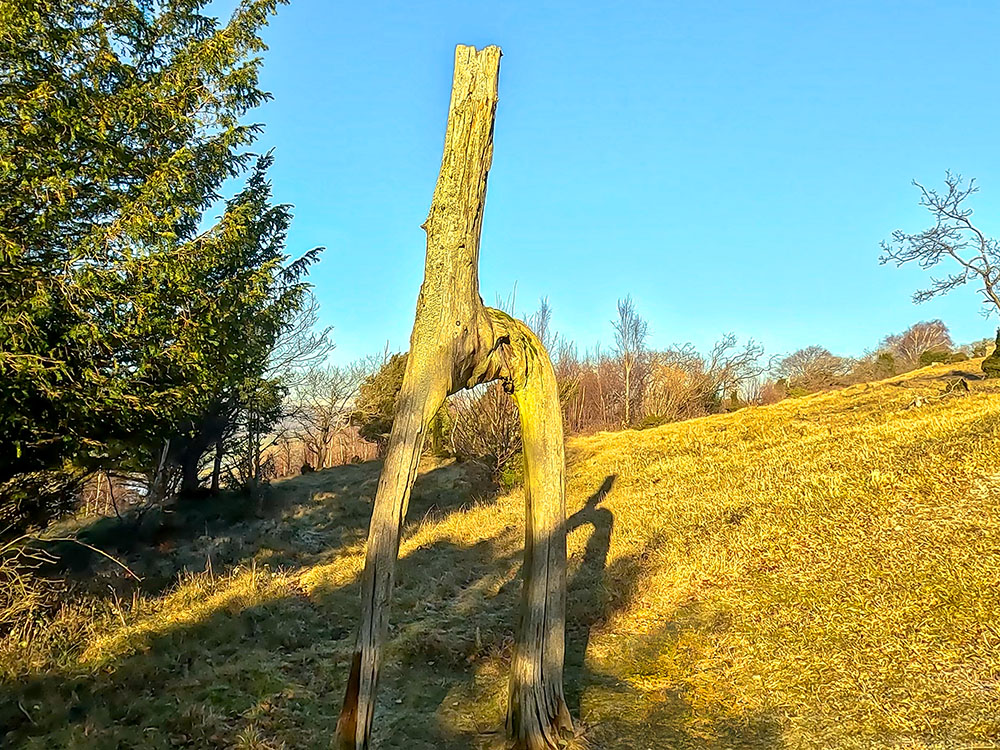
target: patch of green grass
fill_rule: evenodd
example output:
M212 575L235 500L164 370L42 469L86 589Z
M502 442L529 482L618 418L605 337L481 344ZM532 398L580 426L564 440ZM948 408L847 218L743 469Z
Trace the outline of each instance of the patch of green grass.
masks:
M568 485L570 566L566 669L568 700L591 748L994 747L1000 736L1000 383L972 379L968 394L944 392L955 372L976 372L975 362L929 367L900 378L658 428L570 440ZM0 723L11 747L151 747L328 748L336 721L358 612L357 585L378 465L369 464L329 470L277 483L268 504L215 514L204 508L180 508L154 554L137 549L122 554L147 581L138 587L110 563L94 561L61 606L25 637L0 641ZM420 475L401 549L391 630L376 721L375 748L500 748L507 674L518 601L524 503L519 491L491 498L469 466L427 466Z

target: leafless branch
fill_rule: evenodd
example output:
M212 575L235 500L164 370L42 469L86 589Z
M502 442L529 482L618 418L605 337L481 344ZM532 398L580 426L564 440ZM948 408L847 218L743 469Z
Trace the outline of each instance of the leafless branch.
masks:
M946 293L971 281L977 281L980 285L978 292L983 298L984 314L988 315L1000 311L1000 244L997 239L988 237L972 222L973 210L964 203L979 190L973 178L966 183L960 175L948 171L945 178L945 191L939 192L914 181L921 195L920 205L930 212L934 220L934 225L916 234L910 234L900 230L893 231L890 241L881 243L880 264L894 263L898 266L914 262L924 269L931 269L943 261L949 260L958 266L958 270L939 278L932 277L930 286L914 293L913 300L920 303Z

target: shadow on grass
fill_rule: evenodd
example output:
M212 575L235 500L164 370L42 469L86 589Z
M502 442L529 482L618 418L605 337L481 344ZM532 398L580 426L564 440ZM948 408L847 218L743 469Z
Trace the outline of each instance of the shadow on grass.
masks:
M342 585L318 585L307 594L294 583L279 590L273 597L247 604L238 597L195 622L167 622L160 631L141 635L129 644L128 655L89 668L76 664L4 685L0 711L5 746L32 748L86 747L93 748L329 748L335 727L359 614L357 580ZM511 526L497 537L466 546L443 540L415 549L400 560L390 634L380 690L373 747L420 750L498 747L502 735L507 673L519 599L520 531ZM628 607L641 581L644 553L607 562L614 525L613 513L600 505L615 486L611 475L568 521L569 529L592 526L583 556L567 589L567 696L575 715L596 700L616 703L623 709L589 710L596 720L586 735L592 750L655 747L778 747L779 726L762 720L714 727L712 743L683 729L691 710L679 693L651 697L587 663L587 649L596 631L616 612ZM313 546L297 557L300 570L332 558L361 539L371 507L345 508L350 497L361 502L377 466L314 474L281 490L310 496L308 502L284 504L292 512L254 520L253 524L281 520L286 540L312 539ZM411 518L450 512L472 499L455 492L450 478L437 490L426 480L411 502ZM258 539L278 531L265 527Z
M597 666L587 657L590 645L614 614L628 609L641 586L646 556L663 543L655 534L640 553L616 559L609 567L607 563L615 524L614 513L601 506L615 486L617 475L609 475L579 510L567 518L567 533L588 525L591 529L581 560L567 588L566 698L572 712L580 721L587 747L593 750L635 750L641 748L747 748L774 749L782 747L780 720L764 716L725 720L691 731L693 709L680 691L662 691L652 694L638 690L614 674ZM695 626L699 615L693 605L673 613L671 620L652 636L632 637L628 662L631 667L643 661L641 654L672 648L682 631Z
M163 509L134 509L121 515L97 519L77 531L74 536L89 547L65 540L44 544L56 561L41 573L54 577L70 576L77 588L97 596L129 598L136 589L146 595L159 595L175 583L179 573L210 570L218 574L252 559L275 566L314 565L365 539L381 465L380 460L333 467L273 483L258 502L236 491L178 499ZM460 464L449 462L422 472L415 481L408 518L417 523L422 517L448 514L474 502L494 501L498 493L485 470L473 463ZM141 585L95 549L112 555L143 579Z
M664 654L678 654L682 652L681 640L687 632L709 629L718 630L727 626L723 618L703 612L697 603L687 603L672 611L667 622L653 632L645 635L630 634L628 641L615 643L613 658L605 658L603 665L591 665L585 672L586 690L581 711L588 722L585 728L589 748L604 750L634 750L638 748L672 748L678 750L779 750L785 746L783 735L784 720L779 714L755 713L739 716L737 706L718 705L696 709L686 675L667 687L639 689L631 681L637 677L658 675L656 664Z
M286 588L275 598L244 606L239 597L194 623L157 622L155 633L136 632L124 649L128 655L104 663L76 664L3 685L0 706L0 745L5 747L176 748L329 748L338 716L357 624L358 582L318 587L309 594ZM381 682L374 748L469 748L474 735L440 722L436 714L449 696L467 686L481 662L503 652L516 615L514 596L489 602L490 580L517 562L511 557L496 556L492 540L467 547L443 541L419 548L400 560L397 604Z
M580 715L580 698L588 676L585 661L592 631L617 609L628 604L619 597L610 598L605 579L607 560L614 524L614 517L610 510L598 507L611 491L617 475L609 475L595 493L590 496L583 507L567 519L567 536L582 525L593 526L579 567L567 586L567 622L565 667L567 704L575 717Z

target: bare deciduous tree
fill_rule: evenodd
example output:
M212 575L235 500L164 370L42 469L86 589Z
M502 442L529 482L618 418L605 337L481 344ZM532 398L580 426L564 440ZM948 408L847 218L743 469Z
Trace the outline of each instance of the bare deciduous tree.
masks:
M642 400L644 423L652 425L696 417L730 408L733 402L745 403L749 396L745 391L757 382L768 366L761 362L763 348L751 339L741 347L734 334L726 334L718 340L707 357L699 354L692 344L684 344L650 356L651 362Z
M360 385L369 372L364 360L345 366L330 366L319 368L312 368L303 374L289 398L294 402L292 434L304 443L306 458L315 469L322 469L333 464L333 451L336 440L349 426Z
M748 339L741 347L735 334L727 333L717 341L709 355L706 367L710 386L720 399L726 396L739 395L746 385L758 379L770 366L770 362L762 362L764 347L752 339Z
M955 271L942 278L932 278L929 288L917 291L913 296L914 302L921 303L971 281L977 281L987 315L1000 311L1000 243L997 239L988 237L972 223L973 209L965 205L966 200L979 190L973 178L966 183L962 177L949 171L945 178L945 191L941 193L914 181L921 194L920 205L930 212L934 220L934 225L916 234L909 234L900 229L893 232L891 241L882 243L881 264L893 262L898 266L915 261L923 269L933 268L943 261L950 262Z
M511 400L499 384L494 383L487 386L482 392L472 391L462 391L451 398L452 423L449 438L452 453L459 458L471 458L486 464L495 476L521 452L522 445L518 411L511 404Z
M950 352L953 347L953 343L947 326L939 319L917 323L901 333L889 335L882 341L882 348L891 352L902 369L910 369L920 366L921 356L927 352Z
M641 385L648 363L647 359L646 340L648 336L648 324L636 311L631 295L617 302L618 318L612 322L615 333L615 351L621 368L623 413L622 424L626 427L631 426L633 419L634 405L641 397Z
M314 295L309 292L302 308L294 315L276 340L262 384L250 384L228 403L217 430L211 474L211 486L214 491L219 488L221 475L225 469L232 486L246 487L254 494L262 483L274 477L271 449L291 432L298 409L296 402L288 397L309 371L328 356L334 347L331 337L332 327L319 327L319 304Z
M557 351L560 337L552 328L552 308L546 296L539 301L539 308L525 320L527 324L549 352ZM506 311L513 314L513 310Z
M706 413L704 393L704 360L692 350L681 348L652 354L648 381L643 393L642 406L645 424L650 426L700 416Z
M293 316L289 324L278 337L267 370L268 377L280 377L288 389L294 389L297 376L321 364L335 347L331 338L332 326L319 327L319 302L311 292L307 294L302 308Z
M785 379L791 388L798 388L811 392L829 389L841 384L851 367L851 360L834 355L824 347L813 345L796 351L781 360L777 368L778 375Z

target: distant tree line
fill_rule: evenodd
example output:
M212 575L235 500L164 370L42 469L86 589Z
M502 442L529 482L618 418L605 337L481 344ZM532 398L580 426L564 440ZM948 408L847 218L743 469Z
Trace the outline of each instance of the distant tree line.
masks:
M609 351L597 348L581 355L576 345L551 331L552 309L544 298L536 312L525 319L552 354L559 384L565 430L569 435L611 430L638 429L775 402L784 399L886 378L939 362L955 362L988 354L994 346L988 338L967 346L955 346L946 325L940 320L918 322L901 333L886 335L877 347L857 358L837 356L818 344L781 356L766 356L763 346L753 340L740 341L734 334L723 334L708 352L700 352L690 343L659 350L648 347L649 326L630 297L619 299L616 318L611 321L615 344ZM504 484L518 480L520 438L517 411L498 384L453 396L435 419L428 445L440 455L484 462ZM365 439L382 446L390 430L406 354L381 357L383 365L375 369L376 359L367 359L369 371L358 380L356 401L343 410L342 424L355 426Z
M996 345L988 339L957 347L942 320L919 321L902 332L888 335L860 357L839 356L818 343L781 356L766 356L761 344L725 333L704 353L688 342L660 350L648 347L649 325L630 296L620 299L611 326L615 344L609 349L594 348L581 354L577 345L552 331L552 310L546 299L526 320L552 355L558 378L565 430L568 434L650 427L886 378L939 362L952 362L990 354ZM276 454L282 474L381 456L391 428L407 355L386 352L343 367L313 369L291 395L295 417L283 431ZM958 273L913 297L919 303L970 281L977 281L989 311L1000 301L995 290L1000 282L1000 253L997 242L984 236L970 221L971 211L962 204L977 188L948 173L944 194L921 187L921 204L933 214L935 226L916 234L894 233L892 242L883 244L882 262L917 262L928 269L943 261L958 262ZM437 455L484 462L503 484L517 482L521 448L518 415L508 395L497 384L452 396L433 421L427 449ZM1000 358L989 357L982 369L1000 375ZM513 298L495 304L513 315Z

